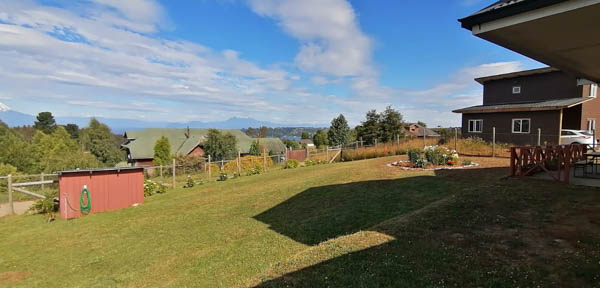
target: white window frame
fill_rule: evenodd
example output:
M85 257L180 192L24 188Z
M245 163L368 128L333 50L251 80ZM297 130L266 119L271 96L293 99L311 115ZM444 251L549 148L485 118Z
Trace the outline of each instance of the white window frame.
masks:
M518 86L513 86L512 89L512 94L521 94L521 87L520 85Z
M587 130L590 131L590 132L595 130L596 128L596 119L588 119L587 122Z
M588 96L595 98L597 97L597 88L598 88L597 84L591 84L590 87L590 95Z
M469 119L468 122L468 132L471 133L482 133L483 129L483 119ZM476 123L480 122L479 128L481 129L479 131L475 130L477 127ZM475 128L472 131L471 127ZM471 123L474 123L472 127L471 124Z
M530 134L531 132L531 119L529 118L514 118L516 119L512 119L511 126L511 130L513 134ZM527 120L529 125L528 126L528 132L523 132L523 121L526 120ZM520 131L515 131L515 123L516 121L520 121Z

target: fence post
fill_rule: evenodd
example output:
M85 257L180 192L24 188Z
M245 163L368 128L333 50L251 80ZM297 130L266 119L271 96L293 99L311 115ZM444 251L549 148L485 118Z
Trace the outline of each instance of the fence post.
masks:
M176 175L176 170L175 172L176 166L176 161L173 157L172 162L172 186L174 190L176 186L176 179L175 181Z
M45 184L43 182L45 181L45 177L43 176L46 176L42 173L41 172L41 176L40 178L42 183L41 185L41 189L44 190L45 188Z
M263 172L266 172L266 163L267 165L266 156L266 149L263 149Z
M396 140L398 146L400 143L400 135L398 134L396 136Z
M363 142L363 138L361 136L360 139L360 147L363 147L364 146Z
M458 152L457 147L457 141L458 133L458 129L459 128L455 127L455 137L454 141L455 139L454 144L455 148L454 150Z
M496 152L495 154L496 146L496 127L493 127L493 144L492 149L493 149L492 153L492 157L495 158Z
M329 149L327 145L326 147L326 158L328 162L329 160Z
M208 181L212 180L211 179L211 156L209 153L208 158Z
M158 166L160 167L160 176L162 180L163 177L163 165Z
M541 146L541 128L538 128L538 135L537 142L537 146Z
M241 153L239 150L238 153L237 164L238 172L238 176L241 176Z
M9 203L10 215L14 215L14 210L12 190L12 176L13 175L9 174L7 179L8 187L8 199Z
M308 146L306 148L306 160L309 160L310 158L310 154Z
M377 138L375 138L375 143L374 141L375 144L375 148L377 148Z

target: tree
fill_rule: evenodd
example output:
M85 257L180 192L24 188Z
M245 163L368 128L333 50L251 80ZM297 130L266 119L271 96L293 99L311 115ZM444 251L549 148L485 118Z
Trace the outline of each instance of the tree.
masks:
M70 134L72 139L78 139L79 137L79 129L78 125L69 123L71 124L69 124L65 125L65 127L66 131Z
M341 114L332 120L330 128L328 132L329 143L334 146L347 144L348 140L348 134L350 129L346 120L344 116Z
M256 156L261 154L259 146L257 141L255 140L253 141L252 142L249 150L249 154L252 155Z
M300 147L299 143L297 141L286 139L284 139L283 142L286 146L287 147L293 149L299 149Z
M309 133L307 132L302 132L301 137L301 139L311 139L311 137Z
M230 133L222 134L219 130L213 129L209 129L204 146L204 150L206 154L210 155L215 161L220 160L227 159L231 159L236 157L238 152L236 149L237 143L237 138Z
M380 141L380 137L381 133L380 124L381 115L375 110L369 110L366 115L366 120L356 127L357 132L357 136L360 140L361 137L365 144L370 145L375 144L376 141Z
M113 166L119 162L125 160L124 152L120 150L119 146L115 144L114 136L107 125L101 123L93 117L90 121L88 128L83 129L81 137L81 141L85 148L102 162L109 166Z
M313 137L313 144L319 148L329 145L328 133L323 130L317 130L317 131Z
M39 173L41 172L48 173L56 171L80 168L94 168L101 167L102 163L92 154L81 151L77 143L62 126L58 126L54 133L48 135L40 131L32 138L32 143L28 148L28 155L33 158L32 165L26 173Z
M381 142L387 142L394 141L396 137L404 135L404 125L402 116L399 112L395 110L389 105L381 114L380 119L380 124L381 134L380 138Z
M163 136L155 142L154 148L154 152L153 156L154 160L154 164L157 165L163 166L164 165L169 165L169 163L171 159L171 146L169 142L169 139Z
M56 123L54 117L51 112L40 112L36 118L38 120L34 122L34 128L47 134L51 134L56 128Z

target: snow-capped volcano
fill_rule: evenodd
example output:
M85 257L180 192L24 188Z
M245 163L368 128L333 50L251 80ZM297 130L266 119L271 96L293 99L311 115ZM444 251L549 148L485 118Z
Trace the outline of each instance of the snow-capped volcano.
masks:
M5 104L0 102L0 111L4 112L7 111L11 110L11 108Z

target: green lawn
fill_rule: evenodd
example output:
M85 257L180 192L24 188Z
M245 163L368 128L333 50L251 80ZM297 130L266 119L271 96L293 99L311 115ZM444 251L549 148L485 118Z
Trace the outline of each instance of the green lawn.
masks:
M415 287L474 286L497 287L533 286L599 286L600 279L600 190L571 187L559 183L535 181L499 180L507 171L505 167L443 172L407 172L384 166L397 158L388 158L275 171L266 174L207 184L191 189L180 189L148 198L144 205L119 211L95 214L79 219L46 224L44 215L0 217L0 286L32 287L183 286L218 287L286 287Z

